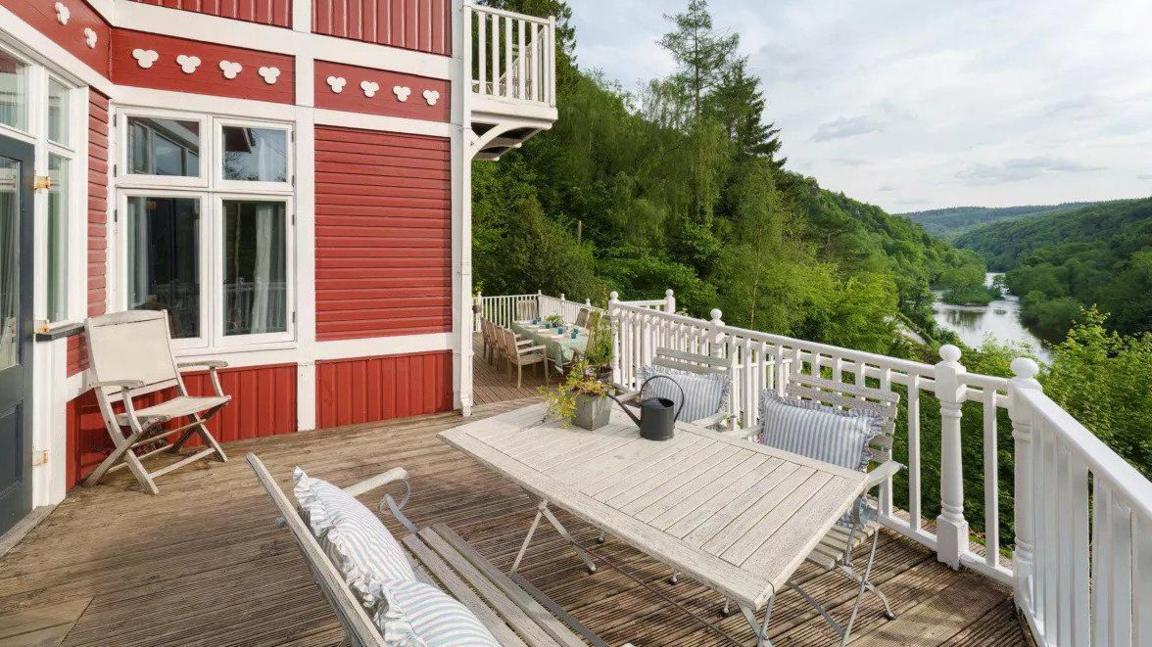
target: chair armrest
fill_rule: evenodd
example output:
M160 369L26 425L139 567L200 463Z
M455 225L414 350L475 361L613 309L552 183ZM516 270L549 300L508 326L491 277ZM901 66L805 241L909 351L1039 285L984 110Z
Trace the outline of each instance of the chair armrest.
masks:
M902 465L894 461L887 461L874 469L868 473L865 483L865 491L869 491L886 481L900 471Z
M343 488L346 493L356 497L394 482L401 481L407 485L408 478L408 474L406 470L402 468L393 468L385 473L369 478L350 486Z
M225 368L229 365L226 361L220 360L207 359L205 360L182 362L177 363L177 369L200 368L205 368L212 369Z
M145 381L137 380L111 380L107 381L101 381L88 385L92 388L115 388L126 389L139 388L146 385Z
M750 427L748 428L729 430L717 432L717 435L723 437L736 440L752 441L759 432L759 427Z
M729 414L721 412L707 417L692 421L692 424L703 427L708 428L721 424L727 419Z
M517 349L519 354L531 353L533 352L546 350L547 347L543 345L536 345L538 346L526 347L522 347Z

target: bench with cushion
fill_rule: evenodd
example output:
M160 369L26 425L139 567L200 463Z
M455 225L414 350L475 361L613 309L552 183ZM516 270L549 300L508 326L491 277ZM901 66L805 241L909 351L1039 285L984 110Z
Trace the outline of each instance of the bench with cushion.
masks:
M519 575L503 573L445 525L435 525L419 530L401 513L409 492L398 502L389 495L381 501L410 533L400 539L407 564L384 563L382 580L389 582L384 592L354 568L351 584L348 579L349 565L343 555L333 552L333 539L326 535L318 539L314 530L328 522L314 514L315 507L307 499L298 507L284 494L258 457L250 453L246 459L276 506L282 524L289 528L319 587L337 615L346 635L344 645L371 647L393 645L404 638L385 634L379 627L393 627L386 603L375 608L374 593L406 611L422 613L425 608L436 607L443 613L437 622L444 627L445 601L436 599L442 591L459 603L504 647L608 647L608 645ZM395 482L408 487L406 471L398 468L341 490L353 498ZM396 542L391 536L366 538L344 530L343 540L361 549L365 543L378 542L383 552ZM479 637L475 640L458 638L447 642L426 642L431 647L443 644L491 644ZM296 476L297 492L309 484L299 470ZM417 581L402 582L408 566ZM418 635L424 628L418 619L411 622ZM361 515L361 511L349 509L336 514ZM453 626L467 636L469 628L459 624ZM313 478L310 482L332 487ZM434 593L424 585L435 587ZM365 506L364 511L375 517Z

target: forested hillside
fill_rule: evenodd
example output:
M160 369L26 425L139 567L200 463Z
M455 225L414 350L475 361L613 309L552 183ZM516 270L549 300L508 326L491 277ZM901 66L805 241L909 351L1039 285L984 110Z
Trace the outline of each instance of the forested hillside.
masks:
M951 240L962 234L984 225L999 222L1014 221L1046 215L1073 211L1100 203L1084 202L1044 205L1020 206L1001 208L979 207L958 207L897 214L921 225L930 233L936 236Z
M765 120L766 100L738 52L739 36L714 30L704 2L694 0L686 13L669 20L669 34L661 42L679 62L679 72L631 92L576 65L569 7L556 0L501 0L493 4L527 13L558 15L564 41L558 65L560 119L554 127L495 164L476 164L474 179L474 265L478 286L487 294L545 291L604 302L610 289L632 298L659 297L667 287L675 290L681 307L698 317L719 306L730 323L878 352L889 351L898 338L894 330L899 313L919 327L931 328L929 285L944 280L950 289L966 282L983 283L983 263L976 256L930 237L921 227L878 208L820 188L816 180L790 172L779 154L781 134Z
M1022 221L987 226L958 237L957 244L979 252L993 270L1007 271L1006 284L1012 292L1021 296L1025 321L1040 335L1052 341L1061 340L1083 308L1094 305L1109 315L1108 324L1116 331L1129 334L1152 331L1152 198L1101 203L1072 212Z

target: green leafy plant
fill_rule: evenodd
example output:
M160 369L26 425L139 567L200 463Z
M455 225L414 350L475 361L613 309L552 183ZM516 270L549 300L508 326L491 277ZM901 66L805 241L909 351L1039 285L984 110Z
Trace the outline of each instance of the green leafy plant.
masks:
M606 313L594 318L587 328L588 340L584 355L584 360L590 369L602 373L602 369L610 369L613 361L613 347L612 343L613 321Z
M554 388L541 387L540 391L546 402L549 416L561 421L565 426L569 426L575 421L579 400L582 396L596 398L608 396L612 387L597 377L597 371L584 360L580 360L572 364L563 383Z
M554 314L548 316L544 318L544 322L552 327L564 326L565 322L562 316L558 314Z

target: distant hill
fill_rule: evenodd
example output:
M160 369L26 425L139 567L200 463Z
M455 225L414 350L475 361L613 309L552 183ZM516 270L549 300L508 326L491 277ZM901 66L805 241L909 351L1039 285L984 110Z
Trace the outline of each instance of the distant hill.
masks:
M1035 205L1000 208L980 207L958 207L896 214L920 224L932 235L947 239L953 239L962 234L981 226L997 222L1011 221L1072 211L1102 203L1096 202L1077 202L1054 205Z
M1099 203L1068 212L982 226L957 237L955 245L976 251L993 271L1006 271L1008 289L1022 297L1024 322L1049 340L1060 341L1081 307L1096 305L1104 312L1111 313L1110 326L1123 333L1152 332L1152 198Z

